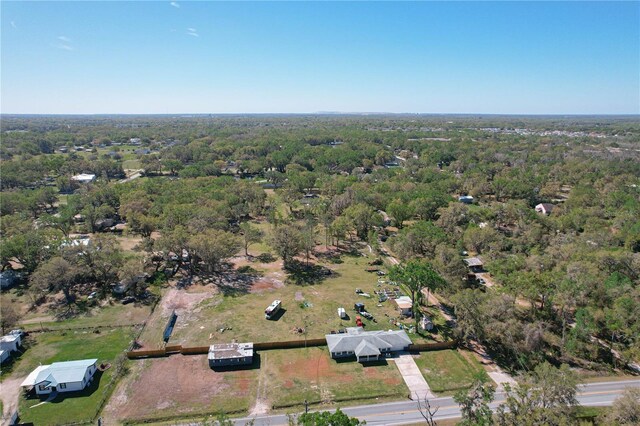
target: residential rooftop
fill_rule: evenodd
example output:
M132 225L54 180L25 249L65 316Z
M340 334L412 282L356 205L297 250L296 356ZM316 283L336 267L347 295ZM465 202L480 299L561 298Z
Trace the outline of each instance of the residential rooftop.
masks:
M250 356L253 356L253 343L228 343L224 344L215 344L210 346L208 355L208 359L212 360L219 359L227 359L242 358Z

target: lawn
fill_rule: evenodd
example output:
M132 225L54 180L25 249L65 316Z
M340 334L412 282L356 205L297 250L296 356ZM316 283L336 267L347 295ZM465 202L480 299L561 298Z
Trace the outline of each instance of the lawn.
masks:
M95 333L85 331L65 332L52 332L29 336L27 340L29 346L14 368L14 377L26 375L40 364L48 364L58 361L66 361L93 358L97 358L99 363L108 362L113 365L117 357L127 349L133 337L134 331L130 328L119 328ZM96 377L92 386L77 394L66 396L60 396L51 403L47 403L36 407L30 408L39 402L39 398L26 398L22 396L19 403L22 422L31 422L37 425L49 425L90 421L100 407L101 402L107 397L114 387L109 385L113 378L115 368L113 367Z
M369 256L344 254L339 261L322 258L317 263L330 269L332 274L313 284L297 284L292 282L281 268L281 261L266 263L241 261L237 266L247 264L258 272L251 286L233 294L223 292L203 294L202 299L195 305L189 305L189 309L178 309L178 320L169 343L187 346L196 346L232 340L258 342L269 341L297 340L307 338L320 338L331 331L355 325L356 314L352 306L357 302L363 302L367 311L374 315L376 322L363 319L366 330L398 328L390 322L398 316L394 303L390 300L379 304L374 291L380 288L377 275L364 271L373 258ZM282 300L285 313L276 321L267 321L264 317L264 310L273 299ZM341 320L337 314L338 307L344 307L351 319ZM374 296L369 298L355 294L356 287ZM426 341L421 337L413 333L409 336L416 341ZM256 256L258 250L253 245L250 251ZM215 289L215 285L207 285L207 289ZM299 333L297 329L304 329L306 333ZM404 320L404 324L410 324L411 320Z
M458 350L442 350L434 351L422 352L415 360L422 373L430 387L433 391L438 393L455 391L468 388L472 383L476 374L484 373L483 367L473 357L464 357Z
M325 347L265 351L261 351L261 377L269 382L266 397L270 406L280 408L303 405L305 398L310 404L324 403L329 404L342 401L361 401L379 398L405 398L408 394L408 390L397 368L393 363L385 361L365 366L353 360L337 362L333 360Z
M52 321L50 318L42 317L38 321L38 317L27 318L19 327L27 331L38 331L42 328L56 330L67 330L76 328L107 327L116 327L129 326L143 323L148 317L151 311L151 306L147 305L134 304L123 305L114 299L113 303L99 307L95 307L86 312L81 314L76 317L62 321Z

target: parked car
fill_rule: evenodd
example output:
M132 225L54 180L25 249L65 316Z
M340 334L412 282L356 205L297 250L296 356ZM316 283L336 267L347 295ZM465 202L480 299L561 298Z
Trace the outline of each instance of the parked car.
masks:
M131 303L135 301L135 298L132 296L128 296L122 299L122 304L125 305Z

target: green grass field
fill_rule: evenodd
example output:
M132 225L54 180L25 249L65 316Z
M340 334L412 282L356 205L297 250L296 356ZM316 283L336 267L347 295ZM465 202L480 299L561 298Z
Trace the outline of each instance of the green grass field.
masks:
M321 403L333 403L343 401L353 401L392 397L403 398L408 395L408 390L396 366L391 361L365 366L353 360L337 362L331 358L326 347L314 347L314 348L265 351L261 351L261 377L269 382L266 394L270 405L277 409L286 407L303 405L305 399L312 404Z
M29 336L30 343L28 349L19 360L14 369L14 376L26 375L40 364L48 364L58 361L66 361L93 358L97 358L99 363L108 362L113 364L118 356L126 350L133 337L133 330L129 328L120 328L111 330L104 330L97 334L90 332L52 332ZM100 407L100 402L109 395L113 387L109 385L113 378L115 369L112 367L96 378L91 386L83 391L66 397L60 396L50 403L30 408L41 401L37 398L28 399L22 396L19 403L21 420L25 422L31 422L37 425L47 425L76 423L90 421Z
M334 330L355 325L356 312L352 309L355 302L363 302L367 311L374 315L376 322L363 319L366 330L397 329L389 320L399 317L394 302L389 300L380 305L374 292L378 288L378 276L364 271L372 257L342 255L342 263L321 262L334 273L318 283L307 285L298 285L287 279L287 275L273 264L250 264L253 268L263 273L265 278L275 279L281 283L273 286L273 281L266 280L264 288L258 292L227 295L220 294L204 299L193 309L179 317L169 344L196 346L232 340L260 342L265 341L301 340L306 336L295 331L300 328L305 328L307 338L320 338ZM282 300L285 313L276 321L267 321L264 317L264 310L274 298ZM345 307L350 320L341 320L337 314L338 307ZM355 293L357 287L370 294L370 299ZM423 337L412 333L410 337L416 341L425 341ZM405 325L411 324L411 320L402 320ZM226 328L222 334L217 330ZM252 255L258 251L253 248ZM300 304L307 302L305 307Z
M433 391L439 393L453 392L462 389L468 388L472 383L475 375L484 372L483 368L476 360L469 357L464 357L461 353L456 350L439 350L441 351L422 352L415 360L427 382Z

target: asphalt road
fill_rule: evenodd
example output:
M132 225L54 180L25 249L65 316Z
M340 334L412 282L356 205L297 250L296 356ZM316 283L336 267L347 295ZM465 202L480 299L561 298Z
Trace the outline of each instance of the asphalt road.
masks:
M418 411L416 401L404 401L342 408L344 412L350 416L365 420L368 425L401 425L421 422L423 419ZM640 380L630 380L628 381L620 381L596 383L581 385L578 396L579 404L586 406L608 406L628 387L640 387ZM460 418L459 406L449 397L430 399L431 407L440 407L434 419L438 420ZM272 426L288 424L286 415L272 415L233 419L236 425L243 425L250 420L255 420L255 426L267 425ZM504 399L503 392L498 392L492 406L494 410Z

